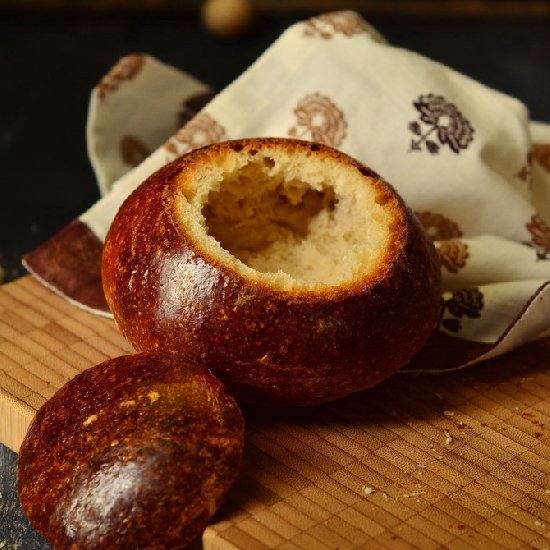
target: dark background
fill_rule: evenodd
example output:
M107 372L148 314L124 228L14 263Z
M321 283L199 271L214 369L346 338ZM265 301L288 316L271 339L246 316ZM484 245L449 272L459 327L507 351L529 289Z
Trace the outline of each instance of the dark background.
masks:
M85 124L90 90L120 56L133 52L146 52L187 71L219 90L239 75L290 23L311 16L316 12L260 13L249 35L229 42L217 39L203 29L197 11L185 13L139 14L104 13L63 15L59 13L0 14L0 266L4 266L7 281L24 273L20 265L21 255L49 237L95 202L99 193L86 155ZM527 104L534 119L550 121L550 17L490 17L386 15L362 13L393 44L417 51L449 65L487 84L517 97Z

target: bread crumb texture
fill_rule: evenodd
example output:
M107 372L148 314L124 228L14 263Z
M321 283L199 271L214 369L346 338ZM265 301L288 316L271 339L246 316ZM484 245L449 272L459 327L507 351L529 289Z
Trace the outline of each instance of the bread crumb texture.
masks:
M363 277L377 267L388 249L393 210L385 207L387 196L385 189L375 185L378 178L364 172L334 156L315 154L315 146L289 149L282 147L239 147L220 149L214 162L200 163L197 167L179 173L179 184L183 192L178 203L179 218L195 242L200 244L209 254L246 277L260 280L280 289L321 289L345 284Z

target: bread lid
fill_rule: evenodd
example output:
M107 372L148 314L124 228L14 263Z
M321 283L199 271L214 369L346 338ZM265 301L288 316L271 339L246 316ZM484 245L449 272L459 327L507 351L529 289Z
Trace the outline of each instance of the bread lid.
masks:
M223 385L205 368L180 356L153 354L138 354L112 359L83 372L65 385L39 410L28 431L20 450L18 472L18 482L21 504L32 523L57 548L183 548L203 530L238 475L243 447L244 425L239 406L225 391Z

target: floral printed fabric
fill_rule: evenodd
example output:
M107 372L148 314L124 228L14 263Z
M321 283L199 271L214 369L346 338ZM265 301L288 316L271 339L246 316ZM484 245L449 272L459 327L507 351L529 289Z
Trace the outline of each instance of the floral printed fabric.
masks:
M172 134L196 115L212 95L207 85L148 56L133 54L125 57L118 61L100 82L92 94L91 98L87 130L88 153L97 178L101 194L104 195L110 191L112 184L132 168L140 164Z
M107 195L79 219L102 241L121 202L145 177L177 156L196 147L224 139L264 136L295 137L327 143L359 159L393 184L415 212L439 252L444 282L443 310L437 339L439 347L452 341L453 353L434 355L414 364L419 369L452 369L501 353L550 330L550 126L530 122L525 105L420 55L388 45L381 36L355 13L347 11L323 15L292 26L240 77L212 99L207 88L190 77L146 56L129 56L116 65L93 92L88 123L89 150L100 186ZM455 351L460 340L464 352Z

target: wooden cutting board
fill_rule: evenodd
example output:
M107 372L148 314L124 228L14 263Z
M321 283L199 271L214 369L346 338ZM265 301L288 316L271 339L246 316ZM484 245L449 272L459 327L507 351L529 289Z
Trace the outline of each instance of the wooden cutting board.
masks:
M248 549L404 548L435 549L550 548L550 339L529 344L501 358L456 373L418 376L399 374L374 389L328 405L294 411L244 411L248 421L244 465L240 481L234 486L216 519L203 536L205 550ZM79 372L110 357L132 351L111 321L82 311L27 277L0 287L0 441L16 451L36 410L65 382Z

